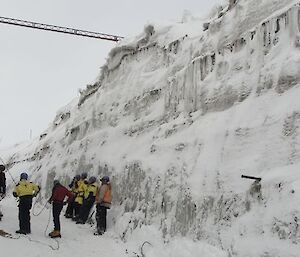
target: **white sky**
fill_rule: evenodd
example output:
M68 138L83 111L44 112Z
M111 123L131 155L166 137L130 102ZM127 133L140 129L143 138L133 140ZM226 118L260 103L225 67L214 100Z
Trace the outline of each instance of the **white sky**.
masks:
M74 97L78 96L78 89L83 88L94 81L99 72L99 68L104 64L108 53L115 43L107 41L86 38L18 27L10 25L0 24L0 119L0 148L22 141L38 136L46 129L55 116L57 110L71 101ZM122 36L131 36L139 34L148 21L180 20L184 10L190 10L195 16L208 13L211 7L221 0L153 0L149 1L139 0L112 0L108 1L94 0L53 0L49 1L33 0L0 0L0 16L52 24Z

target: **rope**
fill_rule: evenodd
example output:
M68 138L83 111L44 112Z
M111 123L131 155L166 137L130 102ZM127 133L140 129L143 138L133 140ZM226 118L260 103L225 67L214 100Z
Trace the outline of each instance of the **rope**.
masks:
M148 245L153 246L150 242L146 241L142 244L141 249L141 256L144 257L145 257L145 255L143 251L143 247L147 244L150 244Z
M31 242L33 242L38 243L42 245L48 246L51 250L55 250L53 251L59 250L60 247L59 242L57 239L53 238L53 239L56 243L57 244L56 247L53 246L47 243L37 240L35 240L28 236L24 236ZM51 217L51 208L49 208L48 222L47 223L46 227L44 231L44 236L48 239L49 237L47 235L47 231L50 223ZM44 210L47 205L47 202L42 210L42 211L40 211L38 215L35 216L37 216L42 213L43 209Z
M146 241L145 240L141 246L140 251L142 253L133 252L132 250L132 252L134 255L134 257L146 257L143 251L144 246L147 244L150 244L148 245L153 246L150 242ZM126 249L125 253L128 254L128 250Z
M48 238L47 231L50 223L51 217L51 212L52 208L49 208L49 212L47 225L44 232L44 236L47 238ZM52 250L59 250L60 246L59 241L55 238L51 238L56 242L57 246L55 249Z
M48 238L47 233L48 228L50 223L51 217L51 208L49 208L49 210L48 221L44 232L44 236L47 238Z
M57 248L56 246L56 248L51 245L38 240L35 240L30 237L26 235L25 237L31 242L39 243L39 244L47 246L51 249L54 250L59 250L59 244Z
M39 244L47 246L51 249L54 250L59 250L60 247L59 242L56 238L54 238L52 239L56 242L57 246L55 247L51 245L41 241L32 239L30 236L26 235L25 237L31 242L39 243ZM33 209L32 210L33 216L39 216L47 207L48 202L45 203L40 211L37 213L34 211L37 204L37 199L33 205ZM49 208L49 215L47 225L44 232L44 236L48 239L47 232L50 222L51 218L51 208ZM14 179L10 172L8 166L6 170L10 176L12 180L15 185L17 184ZM7 234L5 237L11 239L19 239L20 237L21 236L15 237ZM1 157L0 156L0 160L4 165L5 163ZM0 202L2 200L1 198ZM15 163L17 163L16 161Z
M10 172L9 169L1 157L0 156L0 160L5 167L6 165L5 169L6 167L5 172L7 172L9 174L14 184L17 185L17 184Z
M35 207L37 203L37 200L36 200L33 206L33 210L32 213L33 211L33 216L39 216L44 210L47 206L48 202L46 202L41 210L37 213L35 213Z
M14 179L12 175L9 170L10 169L6 169L6 170L10 176L14 184L17 185L17 183Z

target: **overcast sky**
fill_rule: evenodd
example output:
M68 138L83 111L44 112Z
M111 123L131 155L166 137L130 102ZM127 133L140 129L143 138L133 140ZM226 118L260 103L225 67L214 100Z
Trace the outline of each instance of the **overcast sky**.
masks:
M108 41L78 37L51 32L35 30L10 25L0 24L0 118L0 149L16 143L27 140L31 137L39 136L48 126L55 116L57 110L69 102L78 95L78 89L83 88L94 81L99 72L99 68L104 64L108 53L115 43ZM184 10L190 10L194 16L207 13L219 0L153 0L149 1L139 0L112 0L108 1L94 0L50 0L46 1L36 0L0 0L0 16L70 27L122 36L133 36L142 32L144 25L150 21L180 21Z

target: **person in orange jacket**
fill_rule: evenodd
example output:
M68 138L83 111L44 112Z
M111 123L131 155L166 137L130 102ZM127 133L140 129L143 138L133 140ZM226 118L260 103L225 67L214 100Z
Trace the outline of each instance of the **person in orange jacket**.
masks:
M110 182L110 180L108 176L103 176L100 180L102 183L96 195L96 214L97 228L97 232L93 233L96 235L101 235L105 233L107 226L106 221L107 213L107 209L111 208L112 194L112 188Z

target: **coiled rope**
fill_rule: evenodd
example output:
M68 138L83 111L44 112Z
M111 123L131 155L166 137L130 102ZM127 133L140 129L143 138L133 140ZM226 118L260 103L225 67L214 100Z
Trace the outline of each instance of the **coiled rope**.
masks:
M35 208L37 204L37 199L33 205L33 216L39 216L45 209L46 207L47 209L48 202L45 203L42 208L38 213L35 213Z
M56 247L44 242L37 240L33 239L29 236L26 236L27 239L31 242L33 242L41 244L49 247L50 249L55 250L59 250L60 246L59 242L56 238L52 238L56 243ZM44 233L45 238L49 239L48 235L47 234L47 230L48 230L51 218L51 212L52 208L50 206L49 211L47 224L45 228ZM34 216L38 216L47 208L48 202L45 203L40 211L36 213L34 211L35 207L37 203L37 201L36 200L33 206L33 214Z
M140 252L142 253L132 252L134 255L134 257L146 257L144 253L143 249L146 244L150 244L148 245L153 246L149 241L144 241L142 245L141 244ZM128 250L126 249L125 253L128 254Z
M59 242L57 239L53 238L53 239L56 243L57 244L56 247L44 242L37 240L31 238L30 236L26 235L25 237L31 242L39 243L39 244L47 246L52 250L59 250L60 247ZM47 223L46 227L44 231L44 235L48 240L47 231L50 223L51 217L51 208L49 208L48 222ZM47 202L42 209L37 215L35 215L33 216L37 216L41 214L42 212L46 207L48 202Z

